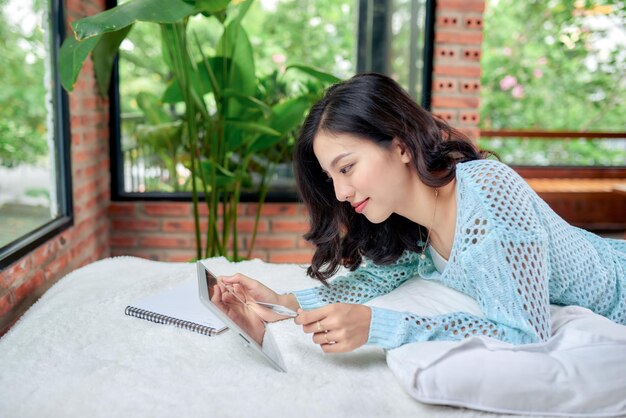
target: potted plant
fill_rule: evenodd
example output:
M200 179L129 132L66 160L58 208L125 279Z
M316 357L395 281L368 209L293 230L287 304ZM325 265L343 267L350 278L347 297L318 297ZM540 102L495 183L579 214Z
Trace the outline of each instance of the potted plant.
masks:
M149 97L142 97L144 113L152 109L152 134L161 136L166 154L173 141L182 141L186 154L186 163L191 173L191 192L195 225L196 258L221 255L238 260L237 209L243 186L251 183L252 173L260 174L257 222L267 189L267 181L276 162L280 162L291 149L285 144L302 122L305 112L321 93L321 88L309 88L292 97L263 93L268 80L257 77L252 48L242 21L253 0L132 0L101 13L72 22L73 35L65 40L60 50L59 65L62 84L68 91L72 90L85 59L92 52L96 78L101 95L108 91L112 66L120 45L136 22L150 22L160 25L164 61L173 75L161 101L168 104L183 103L184 111L179 120L173 120L159 112L154 100ZM221 37L212 48L213 54L209 54L202 41L187 27L191 16L217 20L222 30ZM286 71L299 71L318 81L317 86L340 81L330 74L303 65L291 65ZM208 210L208 224L204 246L201 234L199 209L202 199ZM177 155L169 155L175 162Z

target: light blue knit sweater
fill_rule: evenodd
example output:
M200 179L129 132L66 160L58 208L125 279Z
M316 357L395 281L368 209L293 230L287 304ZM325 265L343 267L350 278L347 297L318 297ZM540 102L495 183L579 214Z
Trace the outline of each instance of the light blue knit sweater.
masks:
M626 241L602 238L568 224L548 207L517 173L502 163L492 160L478 160L457 165L456 175L457 217L453 247L445 269L441 274L436 270L429 254L423 261L416 253L406 252L392 265L375 265L367 260L355 271L332 280L330 288L320 287L294 292L300 305L305 309L317 308L330 303L362 303L372 298L389 292L416 274L427 280L434 280L475 298L484 313L484 318L461 312L428 317L373 307L368 343L386 348L393 348L411 342L434 340L456 340L475 335L485 335L516 344L544 341L550 337L550 304L583 306L618 323L626 324Z

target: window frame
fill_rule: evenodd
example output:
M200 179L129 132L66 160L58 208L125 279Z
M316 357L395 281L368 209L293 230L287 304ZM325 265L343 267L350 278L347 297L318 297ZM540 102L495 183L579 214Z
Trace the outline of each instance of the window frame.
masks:
M117 56L113 64L112 77L109 92L109 113L111 187L111 201L168 201L191 202L191 192L124 192L124 166L121 145L121 128L119 84L119 69ZM435 0L426 0L424 35L424 43L422 53L423 64L421 105L430 111L431 106L432 78L434 51ZM291 203L300 201L296 191L283 192L273 191L269 189L264 201L268 203ZM356 45L369 45L373 48L376 43L366 39L366 35L361 31L357 31ZM240 202L258 202L258 193L242 192L240 198ZM106 0L106 9L117 6L117 0ZM357 1L358 7L370 5L372 1ZM363 68L359 61L358 53L356 69ZM363 15L364 11L359 8L358 14Z
M626 164L609 166L556 165L532 165L510 164L523 178L585 178L589 179L604 178L626 178ZM539 130L509 130L505 129L495 130L486 130L480 129L480 138L521 138L524 140L535 139L542 139L569 140L577 138L597 139L622 139L626 138L626 132L622 132L604 131L606 132Z
M53 124L54 146L50 151L55 153L54 165L53 169L56 171L57 195L59 206L59 216L28 233L0 248L0 271L29 253L64 230L72 226L74 222L72 195L70 138L69 107L68 95L61 86L58 68L58 52L65 36L66 29L65 10L62 0L48 0L48 15L50 32L49 39L51 66L53 72L52 76Z

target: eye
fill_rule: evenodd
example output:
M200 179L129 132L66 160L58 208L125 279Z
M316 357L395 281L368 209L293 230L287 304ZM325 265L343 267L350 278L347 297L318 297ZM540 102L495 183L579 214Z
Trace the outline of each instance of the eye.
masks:
M349 165L343 167L338 171L342 174L347 174L353 166L353 164L349 164Z

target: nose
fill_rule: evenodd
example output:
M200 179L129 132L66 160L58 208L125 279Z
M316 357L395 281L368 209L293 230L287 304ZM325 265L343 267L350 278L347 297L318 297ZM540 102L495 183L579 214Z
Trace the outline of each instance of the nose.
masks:
M344 182L338 181L333 181L334 188L337 200L341 202L348 201L353 197L354 193L354 189L349 185Z

